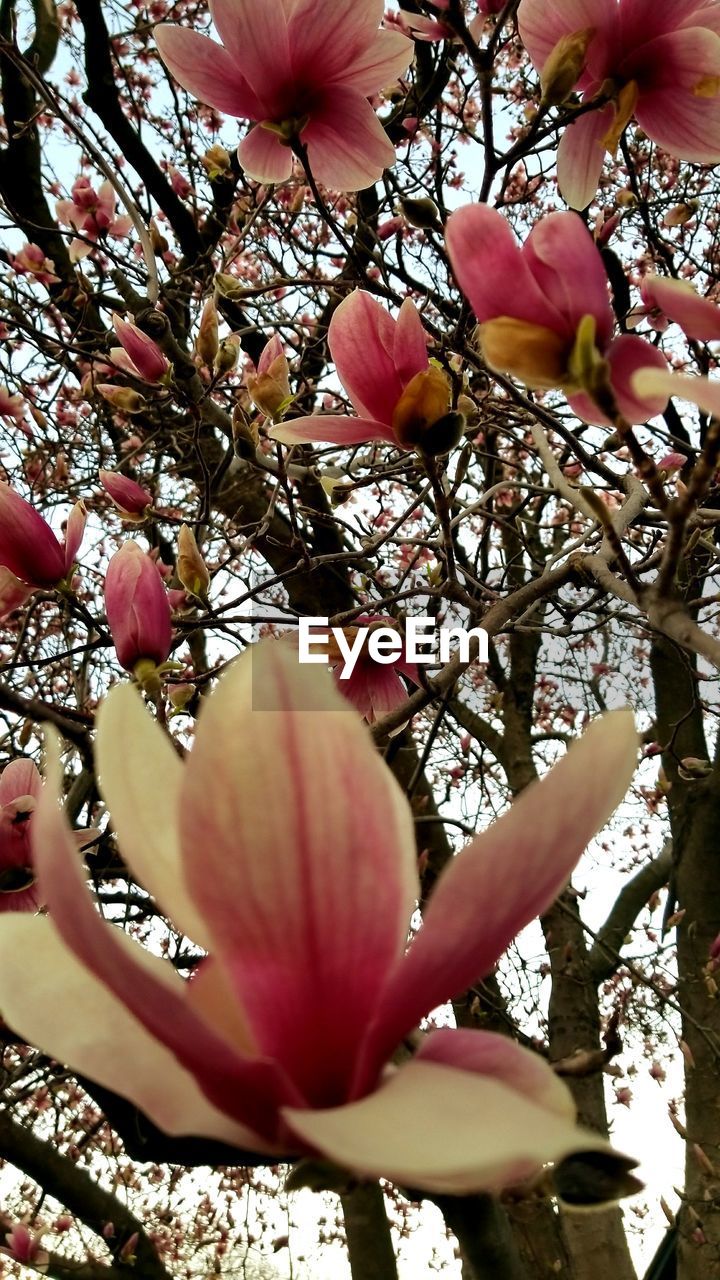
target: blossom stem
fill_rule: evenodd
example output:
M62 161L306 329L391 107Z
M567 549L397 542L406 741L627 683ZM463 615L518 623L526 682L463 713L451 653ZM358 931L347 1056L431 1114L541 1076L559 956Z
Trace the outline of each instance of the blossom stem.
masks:
M383 1192L378 1182L363 1182L341 1196L347 1244L352 1280L397 1280L397 1268Z

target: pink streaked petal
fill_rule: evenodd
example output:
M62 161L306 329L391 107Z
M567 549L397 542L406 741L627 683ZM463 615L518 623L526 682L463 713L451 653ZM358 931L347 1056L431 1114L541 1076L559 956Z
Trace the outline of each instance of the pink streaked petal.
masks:
M293 159L291 150L282 143L278 135L260 125L255 125L239 144L237 153L240 164L248 175L258 182L273 184L286 181L292 175Z
M338 681L338 689L356 708L365 719L372 723L390 712L407 700L408 693L393 665L383 666L374 662L370 659L361 659L348 679Z
M653 309L658 309L672 321L679 324L688 337L704 342L720 340L720 307L715 301L700 296L694 288L686 281L671 279L653 274L645 277L641 285L641 295L644 303Z
M277 1134L277 1106L300 1098L276 1063L247 1058L232 1047L195 1012L188 998L189 989L172 966L128 938L122 931L105 923L93 904L71 832L56 800L62 788L58 737L48 729L46 739L46 783L33 816L32 847L43 901L63 942L81 964L117 998L152 1036L164 1044L195 1077L205 1096L221 1110L242 1123L252 1123L253 1131L272 1141ZM154 787L152 776L148 774L147 785Z
M712 381L703 377L693 377L648 369L640 369L634 376L632 382L634 393L644 398L650 396L678 397L695 404L704 412L720 418L720 381Z
M570 1090L540 1055L522 1047L506 1036L478 1030L441 1028L429 1033L423 1040L415 1056L416 1061L435 1062L482 1075L495 1077L527 1098L560 1115L575 1118L576 1109Z
M633 375L641 368L654 367L661 371L667 371L667 361L663 353L640 337L633 335L621 335L612 342L606 353L610 368L611 381L621 415L632 424L642 423L663 412L668 401L664 393L639 398L633 387Z
M405 661L401 658L394 663L395 670L402 674L419 688L422 682L418 666L414 663Z
M566 327L562 316L544 295L523 255L513 232L501 213L484 205L468 205L451 214L446 227L446 242L453 271L461 289L468 299L479 322L507 315L563 333Z
M720 76L720 36L706 29L684 28L650 43L642 49L642 71L638 75L640 94L635 113L638 123L653 141L673 155L702 164L714 164L720 161L720 114L717 91L709 97L694 92L704 77L713 80Z
M269 640L256 645L230 668L202 709L181 802L181 834L188 887L213 939L212 953L223 964L263 1051L283 1064L310 1104L329 1105L345 1096L358 1048L388 969L402 952L409 913L417 890L411 812L396 782L378 756L362 722L345 704L326 669L300 664L292 646Z
M552 0L522 0L518 12L518 26L521 39L537 70L541 71L554 48L562 37L592 27L596 33L588 50L587 63L590 73L596 78L604 78L608 71L608 54L616 39L617 19L617 7L614 0ZM584 87L584 76L579 83Z
M275 334L265 345L259 357L257 368L257 373L262 374L268 372L276 359L284 356L284 348L282 340L279 334Z
M154 28L154 35L163 61L177 82L201 102L232 116L254 119L264 114L256 96L228 52L214 41L196 32L170 24L162 24Z
M532 785L516 800L511 809L454 858L438 882L425 914L424 922L404 958L390 978L376 1023L369 1030L364 1067L358 1074L358 1088L362 1090L401 1039L428 1012L459 993L487 972L522 928L550 905L567 881L581 853L624 796L634 771L637 755L637 737L631 712L623 709L598 718L543 780Z
M572 209L581 210L588 206L596 194L605 158L604 140L614 121L614 108L611 103L600 109L590 111L565 128L558 148L557 165L558 187L563 198Z
M66 525L64 550L65 568L66 574L69 574L75 564L78 552L83 540L87 519L87 511L83 502L79 501L73 507L68 517Z
M249 1147L262 1141L250 1130L229 1119L206 1101L192 1076L179 1065L173 1054L148 1032L116 997L73 956L47 918L0 920L0 997L4 1016L16 1032L64 1064L130 1100L167 1133L202 1135Z
M9 614L22 607L34 593L35 588L27 585L19 580L6 566L0 565L0 619L6 618Z
M113 688L101 704L97 716L96 755L100 790L112 815L113 824L124 859L133 874L180 930L205 949L209 949L209 936L189 894L184 878L180 850L178 823L179 800L182 784L183 766L168 736L150 716L138 691L124 683ZM147 777L153 777L153 789L147 787ZM128 742L133 743L132 752L125 749Z
M392 1074L376 1092L351 1105L315 1112L284 1109L287 1124L308 1143L339 1164L368 1177L382 1176L400 1184L441 1193L459 1194L480 1191L496 1191L552 1161L558 1161L576 1153L610 1148L598 1135L577 1127L571 1119L536 1103L499 1080L439 1064L415 1059Z
M0 565L10 570L16 577L33 586L55 586L64 576L65 570L63 549L48 524L37 511L8 485L0 481Z
M283 115L287 106L287 86L293 81L287 18L282 0L262 0L261 5L255 0L211 0L210 9L212 18L231 61L264 106L260 112L254 111L250 119L276 118Z
M383 0L297 0L288 28L291 60L294 74L300 82L305 78L318 79L327 84L344 80L343 72L350 70L358 56L364 53L373 40L383 16ZM376 84L366 92L373 92L380 86Z
M701 3L699 7L685 19L684 26L704 27L720 35L720 7L711 0L710 3Z
M0 806L5 805L19 796L31 796L37 798L42 790L42 781L39 771L32 760L17 759L10 762L0 774Z
M329 414L312 416L289 420L272 428L269 433L270 438L289 445L297 443L322 442L334 444L343 447L375 440L396 443L391 428L382 423L368 419Z
M655 0L623 0L619 7L619 47L634 52L637 48L640 56L644 56L644 49L651 41L684 25L704 25L701 18L694 19L703 6L703 0L672 0L671 4L661 5Z
M395 161L395 150L370 103L358 90L334 84L313 110L309 122L302 134L302 142L307 146L309 166L316 181L329 189L350 192L364 189L374 184Z
M567 336L573 340L580 320L589 313L597 320L597 343L603 349L610 339L614 322L608 294L608 284L602 258L585 224L576 213L553 212L537 222L524 245L522 251L538 284L548 300L566 320Z
M380 30L374 37L370 46L355 58L338 78L345 87L354 89L368 96L392 84L403 77L413 59L414 49L412 41L397 31Z
M387 424L388 438L393 438L390 425L393 413L405 385L395 365L397 322L381 304L366 291L355 289L334 311L328 331L328 345L340 379L360 417ZM406 311L404 324L410 323ZM411 339L411 351L416 340Z
M411 299L406 298L401 305L394 332L393 361L400 383L404 386L418 373L428 368L427 336L416 306Z

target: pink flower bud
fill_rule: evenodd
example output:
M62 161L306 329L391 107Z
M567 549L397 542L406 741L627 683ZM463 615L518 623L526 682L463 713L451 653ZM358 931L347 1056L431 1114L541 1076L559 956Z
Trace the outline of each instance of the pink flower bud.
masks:
M198 546L195 536L189 526L182 524L178 536L178 551L176 567L177 575L185 591L201 600L206 602L210 583L210 575L206 564Z
M82 503L78 503L69 517L65 545L61 544L47 523L39 513L4 482L0 482L0 564L19 580L35 589L55 586L66 578L72 567L83 536L85 520L85 510Z
M138 518L144 517L148 508L152 506L153 500L152 495L138 483L130 478L119 473L105 470L99 470L99 481L123 517Z
M162 381L170 366L168 361L157 344L133 323L126 321L116 313L113 313L113 325L118 339L131 362L136 376L150 383L157 383Z
M149 660L157 666L165 662L169 654L173 637L170 606L162 579L154 561L134 541L127 541L110 560L105 579L105 600L108 624L120 664L130 672L142 660Z
M688 461L686 455L673 451L664 456L658 464L658 468L670 475L674 474L682 469Z
M143 396L131 388L112 384L99 383L95 385L95 390L117 410L131 415L141 412L145 407L147 402Z

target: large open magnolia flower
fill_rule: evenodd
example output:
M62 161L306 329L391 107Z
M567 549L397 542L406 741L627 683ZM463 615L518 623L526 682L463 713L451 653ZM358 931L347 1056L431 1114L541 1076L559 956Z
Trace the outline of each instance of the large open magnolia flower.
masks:
M384 11L383 0L210 0L210 12L223 45L193 31L166 23L154 29L160 54L176 80L199 99L223 112L257 122L241 143L237 155L248 175L264 183L287 181L292 171L291 144L297 140L307 149L308 161L314 177L328 187L351 191L370 186L395 159L395 151L367 98L405 73L413 54L413 43L398 31L378 30Z
M715 0L522 0L518 12L519 34L534 64L542 73L546 93L551 69L568 94L575 85L582 92L584 101L609 98L607 104L582 115L565 129L558 152L558 181L562 195L573 208L582 209L592 200L598 185L606 150L614 153L622 131L633 116L649 138L677 158L711 165L720 161L720 7Z
M35 814L32 843L49 917L0 918L0 1010L15 1030L76 1070L129 1098L167 1132L216 1137L268 1155L268 1161L318 1152L350 1170L440 1192L494 1189L575 1152L604 1148L600 1138L575 1126L570 1094L543 1059L490 1032L444 1029L427 1034L412 1060L393 1066L394 1050L424 1015L486 973L517 931L548 905L565 883L577 857L623 795L634 769L637 741L628 711L600 718L543 782L529 789L500 820L455 858L438 883L421 928L406 952L408 922L418 893L411 810L354 710L347 707L326 670L299 665L289 646L266 640L231 667L203 707L192 752L184 764L131 686L114 688L99 712L97 752L101 784L127 864L180 929L209 953L190 980L101 918L84 881L74 841L56 800L61 780L57 745L49 741L48 781Z

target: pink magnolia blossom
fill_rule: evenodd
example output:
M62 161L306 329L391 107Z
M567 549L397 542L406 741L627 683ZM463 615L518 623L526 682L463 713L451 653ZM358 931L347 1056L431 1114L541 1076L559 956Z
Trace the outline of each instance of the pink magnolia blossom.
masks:
M0 919L0 1008L15 1030L62 1062L129 1098L167 1132L210 1135L277 1159L317 1152L362 1175L385 1176L406 1185L450 1193L495 1188L579 1150L608 1149L597 1135L576 1127L569 1091L542 1058L491 1032L441 1029L426 1036L412 1060L398 1067L391 1056L424 1015L486 974L515 934L555 899L583 848L622 797L634 770L638 742L629 712L614 712L596 722L551 773L452 861L433 892L422 926L405 954L408 922L419 892L412 813L397 783L325 670L298 664L290 646L268 639L232 665L202 707L192 750L184 763L131 685L116 686L98 712L96 747L101 786L126 863L178 928L208 953L189 980L101 917L89 894L57 796L62 788L59 747L52 730L48 742L48 780L35 817L32 846L50 917ZM81 1006L83 1020L67 1015Z
M416 664L406 661L401 654L395 655L390 663L379 663L369 653L367 641L371 630L381 627L392 627L393 621L389 618L373 616L359 618L357 626L342 628L349 644L353 643L359 631L364 628L366 635L365 642L355 665L347 678L341 678L345 660L335 640L329 636L328 649L328 660L337 682L338 689L368 723L374 723L408 700L408 692L401 678L402 674L418 687L421 682Z
M367 99L406 72L413 54L413 44L398 31L378 30L384 11L383 0L211 0L211 15L223 45L190 30L167 24L154 28L160 54L175 79L201 101L225 113L257 122L239 145L238 157L247 174L261 183L284 183L292 175L292 144L298 141L307 149L308 163L314 177L325 186L350 192L373 184L396 158L393 147Z
M591 201L597 189L606 149L614 153L622 130L633 116L649 138L675 157L703 164L716 164L720 159L720 6L709 0L523 0L517 13L520 36L536 68L542 72L554 51L565 49L565 72L572 66L567 92L575 85L582 93L584 103L610 92L611 101L599 109L587 112L564 130L558 153L558 182L562 195L572 207L582 209ZM570 54L568 43L575 37L584 56Z
M126 321L116 313L113 313L113 326L117 337L121 344L121 348L111 348L110 357L115 365L133 376L149 383L161 383L170 369L170 363L161 350L158 344L133 323Z
M245 381L248 393L253 403L266 417L273 418L287 407L291 398L288 363L280 336L276 334L265 346L260 356L257 367L250 370L246 376Z
M72 571L83 536L86 520L86 511L82 502L76 503L67 520L65 542L61 543L41 515L4 482L0 482L0 617L5 616L26 601L34 590L55 587L68 578Z
M104 489L122 516L129 520L143 520L153 503L153 498L150 492L134 480L117 472L105 470L99 470L99 479Z
M356 289L335 310L328 329L328 346L340 380L359 417L329 414L295 418L271 429L270 436L288 444L309 441L325 441L341 445L351 445L371 440L381 440L403 448L417 447L432 426L448 414L451 406L451 386L446 374L430 364L427 352L427 336L416 308L410 299L404 300L396 321L369 293Z
M27 243L18 254L11 257L10 261L13 268L20 274L30 275L40 283L48 285L58 283L60 278L54 274L55 266L54 261L46 258L44 252L37 244Z
M13 420L18 423L23 420L25 411L23 397L19 394L11 394L6 387L0 385L0 417L6 420Z
M90 254L94 242L104 235L120 238L127 236L132 229L133 223L129 215L116 216L116 194L110 181L104 181L96 192L87 177L81 176L74 183L71 190L71 198L58 201L55 207L59 221L74 228L82 238L74 238L69 245L69 255L72 262L78 261Z
M30 834L32 818L42 787L42 780L36 766L31 761L18 759L9 763L0 775L0 912L13 911L36 911L41 904L38 887L33 868Z
M165 662L170 652L173 636L170 606L164 584L156 564L134 541L126 541L111 559L106 573L104 589L107 619L119 662L127 671L134 671L141 662L156 668Z
M720 340L720 307L715 301L700 296L689 282L651 274L643 278L640 291L645 307L652 317L659 315L663 319L678 323L688 337L703 342Z
M5 1235L5 1245L0 1247L0 1253L12 1259L17 1262L29 1265L36 1271L42 1273L47 1271L50 1259L48 1253L39 1247L43 1233L32 1233L24 1223L15 1223Z
M641 397L632 389L632 374L640 368L653 366L665 371L667 364L661 353L639 336L625 335L613 338L614 322L602 257L577 213L549 213L537 222L521 248L501 213L484 205L470 205L451 214L446 227L446 242L455 277L478 318L480 343L488 366L511 375L538 389L562 388L575 414L589 423L609 423L611 419L592 394L608 382L621 415L632 423L644 422L665 407L667 397L661 393Z

